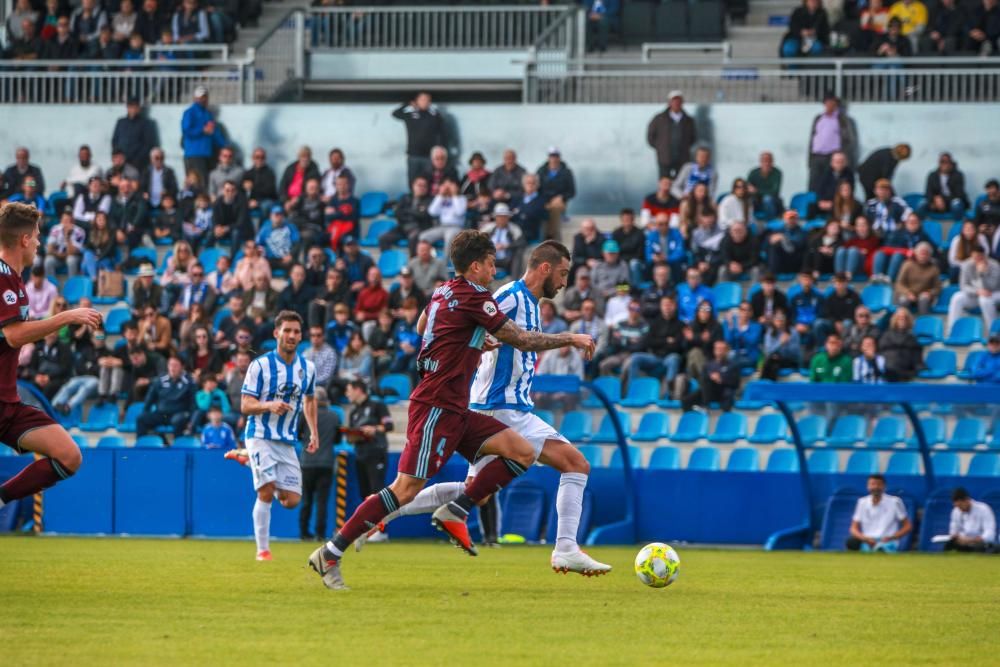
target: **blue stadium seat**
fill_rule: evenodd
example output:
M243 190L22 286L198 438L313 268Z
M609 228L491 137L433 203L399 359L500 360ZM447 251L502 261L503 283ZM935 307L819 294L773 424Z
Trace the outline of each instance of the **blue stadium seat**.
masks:
M966 475L972 476L1000 477L1000 454L992 453L981 453L974 454L971 460Z
M407 264L408 256L405 252L395 249L390 249L382 252L379 257L378 262L378 266L384 278L393 278L399 275L402 268Z
M66 192L60 190L51 193L47 200L47 207L46 214L55 216L58 221L62 208L70 204L70 199Z
M983 350L974 350L967 353L962 370L957 371L957 377L960 379L970 379L972 372L980 358L981 358L988 353ZM994 322L1000 322L1000 318Z
M657 411L644 413L635 432L632 435L632 440L640 442L655 442L662 438L669 437L669 416L662 412Z
M721 463L719 450L711 445L694 448L688 461L687 470L704 471L719 471Z
M902 198L911 209L916 210L921 204L925 202L925 198L923 194L918 192L912 192L903 195Z
M941 379L954 374L957 369L956 353L952 350L934 349L927 354L924 361L926 368L918 373L918 377L926 379Z
M715 443L732 443L738 440L745 438L747 433L747 421L746 417L743 413L731 412L725 412L718 418L714 432L708 438L709 441Z
M986 425L984 421L978 418L972 417L967 417L958 419L947 443L948 448L952 450L971 450L986 442Z
M758 419L753 433L747 438L748 442L755 444L774 444L787 438L787 423L783 414L778 414L772 413L763 415Z
M916 452L900 451L892 453L889 459L885 474L888 475L920 475L920 455Z
M935 476L955 477L961 475L960 462L958 455L952 452L936 452L932 454L932 464Z
M760 468L758 451L754 448L750 447L737 447L732 450L728 460L726 470L730 472L757 472Z
M596 445L591 445L583 444L576 447L588 462L592 468L603 467L603 447Z
M905 442L906 436L906 423L903 418L891 416L880 417L876 424L871 435L867 440L867 445L874 448L885 449L892 448L898 444Z
M814 474L836 474L839 470L839 459L836 451L828 450L815 450L810 455L807 461L809 471Z
M609 401L613 404L619 404L622 398L622 390L620 377L614 376L600 376L593 381L593 385L601 390L606 394ZM592 393L588 391L581 405L586 408L602 408L603 404Z
M77 275L67 279L62 291L63 295L69 304L74 305L78 304L83 297L89 298L93 298L93 281L87 277Z
M825 439L827 426L826 422L826 418L820 415L809 415L797 421L797 426L801 440L806 445L810 445Z
M605 414L600 423L597 432L592 435L590 441L595 443L608 444L618 443L618 438L610 414ZM630 418L628 414L618 410L618 417L626 438L630 436Z
M551 426L555 426L555 418L553 413L551 410L541 409L533 409L533 413L543 421Z
M944 336L944 330L943 321L939 318L932 315L922 315L917 318L914 324L913 333L922 345L929 345L942 340Z
M72 436L73 441L76 443L79 448L83 449L90 448L90 443L88 438L84 435L77 434Z
M718 312L732 309L737 307L742 299L742 288L737 282L719 282L714 285L713 290L715 298L715 311Z
M203 266L206 275L214 271L217 263L218 259L223 253L218 247L209 247L204 249L199 253L198 258L199 263Z
M99 439L96 446L99 448L122 448L126 447L125 439L121 436L117 435L106 435Z
M958 319L953 323L947 338L944 340L944 344L949 346L964 347L976 343L981 342L983 338L983 324L980 317L966 316Z
M675 442L693 442L707 437L708 421L707 416L703 413L695 411L690 411L684 413L678 423L675 431L670 439Z
M892 287L884 284L869 284L861 291L861 301L873 312L882 312L889 309L892 304Z
M131 313L129 308L124 307L112 308L107 314L104 323L105 333L113 335L120 335L122 330L122 325L131 319Z
M360 241L360 245L363 247L373 248L378 247L378 237L389 231L397 226L397 221L386 219L376 219L370 224L366 233Z
M842 415L836 421L830 435L826 440L829 445L840 446L851 446L865 439L866 435L866 423L864 417L857 415Z
M844 550L846 546L846 540L850 533L850 525L859 495L856 491L843 489L837 491L829 498L824 513L821 529L821 535L820 548L824 550Z
M647 466L649 469L676 470L680 470L680 453L677 448L670 446L661 446L655 448L651 455Z
M118 410L116 405L112 403L95 404L89 410L86 421L80 424L79 428L86 432L97 432L106 430L116 426L118 419Z
M541 536L542 523L545 516L547 507L544 490L538 486L528 481L521 481L510 486L501 496L503 519L503 529L506 534L516 534L524 537L530 542L537 542Z
M766 472L795 473L799 472L799 465L796 451L792 449L783 448L772 451L767 462Z
M144 403L140 402L136 402L129 405L126 410L124 417L118 426L118 431L125 433L136 433L136 421L138 417L142 412L144 408Z
M218 309L215 314L213 320L213 329L218 330L225 319L231 315L231 312L229 308L224 307Z
M922 228L936 248L941 246L943 242L943 230L940 222L933 220L924 220L922 224Z
M363 194L360 200L360 215L365 218L374 217L381 214L389 199L388 194L381 191L371 191Z
M641 449L637 446L629 445L628 448L630 463L633 468L637 468L642 467ZM622 454L620 448L615 447L612 453L609 463L607 467L618 469L623 468Z
M987 445L991 449L1000 449L1000 420L994 423Z
M789 208L797 211L802 221L808 219L810 205L815 203L818 200L816 194L812 192L801 192L793 195L789 204Z
M579 526L577 532L577 540L579 544L585 544L589 533L591 521L593 502L592 494L589 489L585 489L582 498L582 507ZM557 539L558 517L558 510L555 502L551 502L546 523L546 539L548 544L555 544Z
M344 409L339 405L330 405L329 410L337 414L341 424L346 424Z
M181 436L176 438L172 444L172 448L187 449L193 449L202 448L202 443L199 438L192 436Z
M649 406L655 403L659 399L660 382L657 378L643 377L639 377L630 380L626 394L619 402L622 407L633 408L641 408Z
M155 266L157 262L157 253L155 249L143 247L140 246L130 251L130 259L139 260L139 263L124 272L129 275L137 275L140 263L149 263Z
M412 383L409 375L400 373L391 373L383 376L379 381L379 388L382 395L383 402L389 405L397 403L404 400L408 400L412 390Z
M82 419L82 406L78 405L71 409L70 414L64 414L60 412L56 412L56 420L67 430L78 426Z
M173 255L173 251L167 251L160 261L156 269L157 276L161 276L165 273L167 266L168 262Z
M946 432L944 420L939 417L924 417L919 420L925 438L929 447L942 444L946 441ZM917 440L915 434L907 440L908 446L917 447Z
M945 546L941 543L934 543L930 540L935 536L949 533L950 523L950 518L953 506L949 490L941 489L928 497L925 504L920 526L919 549L926 552L941 552Z
M857 474L870 475L879 471L879 467L878 456L876 452L868 450L861 450L852 452L849 458L845 469L845 473L850 474Z
M148 435L140 436L135 443L135 447L163 447L164 444L161 435L150 434Z
M959 286L955 284L943 288L932 310L933 313L938 314L947 314L950 300L953 295L959 291Z
M581 411L569 411L564 414L559 431L565 437L571 442L580 442L588 440L591 434L591 414Z

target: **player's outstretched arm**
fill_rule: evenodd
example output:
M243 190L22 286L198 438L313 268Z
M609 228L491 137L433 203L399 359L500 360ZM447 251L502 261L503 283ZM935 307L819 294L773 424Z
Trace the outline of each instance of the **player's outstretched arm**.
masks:
M581 350L587 359L591 358L595 349L595 342L589 335L568 333L550 334L539 332L527 331L521 328L512 320L508 319L493 335L501 341L523 351L535 352L571 346Z
M303 412L310 434L310 439L307 446L307 452L314 453L318 448L319 443L318 434L318 422L317 402L315 396L305 396L303 403Z
M9 345L14 348L38 341L68 325L78 324L98 328L102 327L102 317L99 311L89 308L77 308L72 310L62 312L48 319L29 321L17 321L3 327L2 332Z
M274 401L261 401L256 397L243 393L241 399L241 410L242 414L249 416L261 415L268 412L279 416L292 411L292 406L285 402L276 400Z

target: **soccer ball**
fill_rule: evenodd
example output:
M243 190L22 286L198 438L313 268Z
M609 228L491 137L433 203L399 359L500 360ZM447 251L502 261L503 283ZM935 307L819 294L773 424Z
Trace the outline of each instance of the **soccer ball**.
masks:
M634 564L635 572L638 578L643 584L655 588L663 588L670 585L678 577L680 562L678 554L668 545L661 543L651 543L642 548L637 555Z

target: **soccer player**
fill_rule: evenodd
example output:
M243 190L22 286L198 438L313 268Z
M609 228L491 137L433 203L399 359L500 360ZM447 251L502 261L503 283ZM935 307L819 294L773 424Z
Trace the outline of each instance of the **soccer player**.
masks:
M490 416L469 411L469 389L489 333L520 350L531 352L570 346L581 348L588 357L594 352L594 342L589 336L565 333L551 335L523 329L502 312L487 288L494 278L496 248L485 233L467 229L454 237L449 250L457 276L436 289L420 321L424 335L416 363L422 377L410 398L406 445L400 459L397 477L392 484L366 499L334 537L311 554L309 562L329 589L345 589L339 563L348 546L400 506L410 502L456 450L472 463L487 455L495 455L458 498L434 512L432 522L470 555L476 555L466 524L467 515L473 506L523 473L534 460L533 446L519 434Z
M298 429L300 416L304 414L310 435L307 451L312 452L318 448L317 406L314 390L316 370L313 364L296 351L302 339L303 319L297 312L285 310L279 313L275 320L274 335L277 341L276 349L254 360L248 369L242 389L241 410L247 417L244 439L257 497L252 513L258 561L270 561L269 536L271 505L275 494L283 507L291 509L298 505L301 497L301 468L294 444L299 443Z
M66 430L42 411L21 403L16 386L19 347L38 341L68 325L80 325L98 329L103 326L100 312L90 308L79 308L62 312L45 320L29 321L29 303L21 277L25 268L32 266L40 243L39 232L40 213L33 205L9 203L0 208L0 442L20 453L31 451L43 456L27 466L18 474L0 486L0 507L48 488L74 474L82 463L81 452Z
M537 360L535 352L520 352L505 344L498 352L483 355L471 388L471 409L493 416L522 435L531 443L537 460L558 470L561 474L556 503L558 514L557 538L550 565L556 572L577 572L587 577L609 573L611 566L596 561L579 548L577 536L582 510L582 500L589 473L589 465L585 457L556 430L532 412L534 406L531 396L532 382ZM539 331L539 298L553 299L566 284L570 266L570 253L561 243L549 240L542 243L531 253L525 275L519 280L501 287L494 295L501 311L527 331ZM461 482L449 482L430 486L421 491L411 503L388 515L384 524L398 516L430 512L460 495L466 485ZM469 481L493 458L486 457L469 468ZM364 542L363 536L356 546Z

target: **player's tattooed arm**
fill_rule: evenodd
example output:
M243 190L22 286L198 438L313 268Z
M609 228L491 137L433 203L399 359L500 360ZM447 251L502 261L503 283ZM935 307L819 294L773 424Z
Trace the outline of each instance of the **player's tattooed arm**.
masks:
M558 334L548 334L541 332L526 331L513 322L509 318L493 335L501 341L523 351L535 352L571 346L583 351L587 360L591 357L595 348L595 343L590 336L583 334L562 333Z

